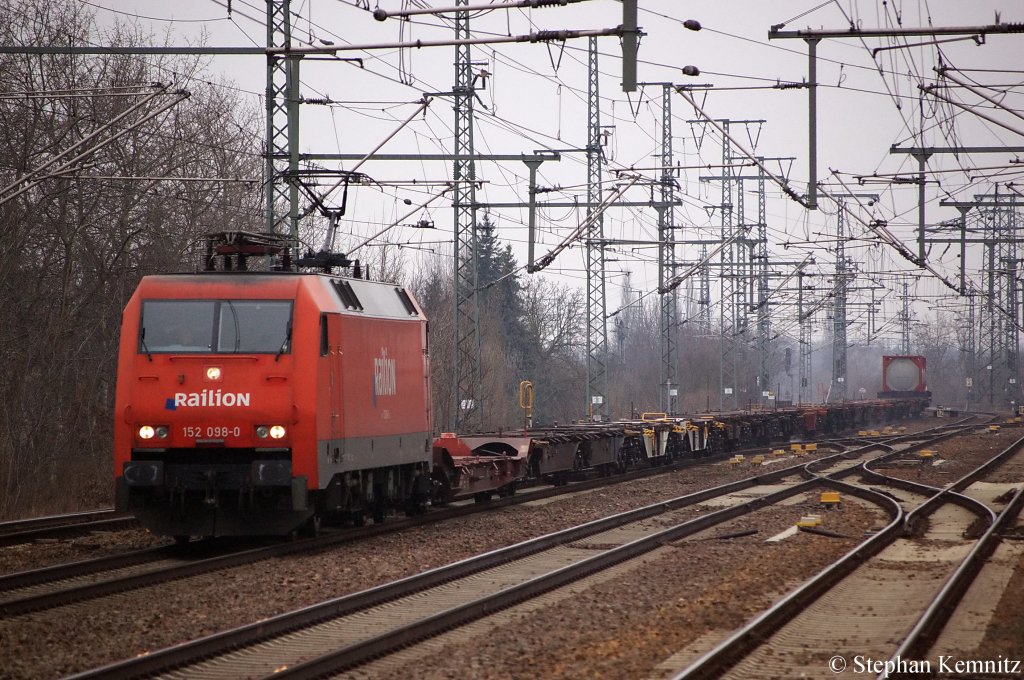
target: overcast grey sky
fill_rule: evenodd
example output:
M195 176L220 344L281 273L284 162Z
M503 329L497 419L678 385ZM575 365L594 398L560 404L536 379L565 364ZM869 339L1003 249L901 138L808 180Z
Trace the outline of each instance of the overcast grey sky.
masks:
M735 125L732 130L759 156L796 158L791 165L776 166L802 194L807 182L807 92L803 89L738 89L807 79L806 43L801 40L767 40L770 25L785 23L785 29L865 27L973 26L1024 20L1024 3L988 0L876 1L716 1L640 0L640 81L714 84L698 101L711 117L766 121L762 124ZM879 193L882 198L861 217L883 220L915 252L916 186L904 184L856 185L856 174L909 172L917 167L907 156L889 154L890 145L1020 145L1022 136L919 93L918 84L935 81L940 49L945 64L964 70L962 77L1003 87L993 94L1022 111L1020 57L1024 52L1024 35L994 35L980 45L966 41L882 51L873 59L871 48L896 44L886 40L823 40L819 46L819 180L832 181L832 169L855 191ZM529 44L474 48L474 58L491 74L478 104L476 146L478 153L518 153L544 149L582 148L586 143L586 40L559 45ZM408 116L423 93L449 91L454 81L454 47L364 52L365 66L313 60L302 64L303 97L329 97L335 105L302 107L301 144L303 152L356 153L370 151ZM265 4L256 0L232 0L230 17L226 0L169 3L152 0L89 0L102 21L135 20L172 44L264 45ZM619 88L621 63L618 38L601 38L601 121L611 132L606 150L609 168L658 166L661 90L651 87L627 97ZM354 0L293 0L294 33L300 44L359 44L453 37L450 23L437 17L379 23ZM836 208L828 201L811 213L769 187L769 237L780 260L798 260L812 250L822 270L831 270ZM592 0L571 7L483 12L472 21L474 36L521 34L540 29L608 28L621 22L621 4L610 0ZM422 202L439 189L428 187L362 187L351 193L342 243L356 243L410 210L402 201ZM954 218L956 210L937 206L941 198L967 199L994 189L974 168L1006 165L1023 154L1008 153L969 157L934 156L930 170L959 170L938 175L943 185L928 185L928 223ZM452 101L441 97L383 148L383 152L429 153L452 152ZM686 122L698 116L680 96L672 100L674 161L685 166L721 163L721 146L714 132ZM404 245L411 260L449 253L453 218L444 198L405 222L432 219L435 230L396 227L385 238ZM679 176L685 206L676 212L686 238L716 238L718 215L706 207L720 201L719 185L700 182L697 169ZM632 273L633 286L645 292L657 282L656 248L621 248L609 254L609 309L618 306L624 270ZM481 202L526 200L525 166L511 163L480 165ZM217 57L208 70L233 81L255 105L261 106L266 74L262 57ZM585 196L586 167L582 154L574 153L542 166L540 184L563 189L550 195L555 201ZM652 209L608 211L605 234L612 238L655 240L657 217ZM378 180L449 180L452 167L443 163L371 163L361 168ZM867 238L851 244L849 254L878 272L916 269L892 250ZM545 252L578 225L584 211L551 208L542 214L539 253ZM521 262L525 261L526 210L494 210L500 237L513 243ZM580 247L564 252L546 273L579 284L583 278ZM997 110L971 93L958 88L951 95L1022 131L1024 121ZM938 270L953 279L959 266L955 251L935 247L929 255ZM950 291L928 277L914 287L922 299ZM650 190L637 186L627 192L627 199L644 200ZM693 18L705 27L697 33L682 28L682 20ZM1012 167L995 177L1002 184L1020 178ZM407 4L401 0L379 0L380 7L394 11ZM693 79L680 73L685 64L699 67L703 75ZM697 253L687 248L681 258L692 262ZM755 197L748 194L748 211L754 212ZM855 224L854 235L870 236Z

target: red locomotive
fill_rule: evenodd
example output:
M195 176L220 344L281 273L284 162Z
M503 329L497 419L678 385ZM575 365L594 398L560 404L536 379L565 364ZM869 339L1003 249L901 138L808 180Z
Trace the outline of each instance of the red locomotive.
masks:
M426 320L409 291L392 285L355 278L288 272L218 272L144 277L123 313L115 413L116 508L134 512L149 530L186 540L191 535L284 534L337 512L361 523L368 514L378 520L398 505L421 507L430 494L431 424Z

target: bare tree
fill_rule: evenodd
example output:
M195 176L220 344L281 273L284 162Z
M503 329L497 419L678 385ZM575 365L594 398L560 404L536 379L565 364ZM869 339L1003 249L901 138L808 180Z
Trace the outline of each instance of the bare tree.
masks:
M0 360L17 370L0 372L0 517L109 504L113 385L121 310L142 275L194 268L193 249L203 232L229 227L252 229L260 223L260 166L257 111L242 106L233 90L208 84L197 60L169 59L155 62L124 55L7 55L0 58L0 188L32 179L0 193L0 227L8 238L0 259ZM0 39L5 45L88 43L98 34L92 15L81 5L60 0L44 3L17 0L0 9ZM149 40L130 27L116 26L103 40L133 46ZM219 178L207 181L175 181L175 177ZM81 156L55 173L61 162Z

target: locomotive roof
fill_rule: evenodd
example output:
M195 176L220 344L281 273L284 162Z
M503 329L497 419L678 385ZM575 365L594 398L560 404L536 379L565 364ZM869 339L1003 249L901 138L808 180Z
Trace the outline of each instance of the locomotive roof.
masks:
M140 282L137 294L146 299L161 298L168 299L185 298L294 299L302 288L306 290L323 311L366 316L401 318L405 319L424 318L405 288L390 283L318 273L292 272L206 272L202 273L178 273L147 276Z

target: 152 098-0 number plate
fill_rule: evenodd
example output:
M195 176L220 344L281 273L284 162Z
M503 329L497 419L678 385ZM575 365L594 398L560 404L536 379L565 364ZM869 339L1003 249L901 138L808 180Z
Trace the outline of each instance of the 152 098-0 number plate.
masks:
M183 436L187 438L216 438L223 439L229 437L240 437L243 429L239 426L183 426L182 429Z

